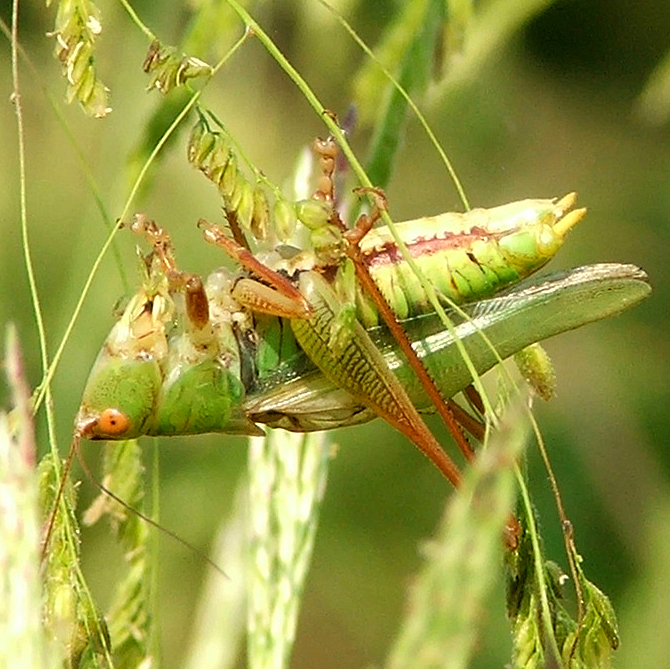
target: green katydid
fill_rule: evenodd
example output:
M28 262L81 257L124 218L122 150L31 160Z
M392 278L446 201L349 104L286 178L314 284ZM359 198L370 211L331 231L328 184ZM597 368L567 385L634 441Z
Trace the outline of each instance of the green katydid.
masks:
M265 316L255 322L252 313L239 303L236 278L219 269L203 284L198 277L176 271L168 236L159 227L140 219L134 227L152 240L155 248L147 263L146 280L112 330L91 373L76 422L77 432L87 438L121 439L146 434L195 434L205 432L258 433L256 422L301 431L324 429L363 422L374 417L376 407L364 400L365 387L358 376L346 381L336 359L323 359L329 348L310 348L298 331L319 332L314 317L323 318L327 328L337 317L337 292L320 277L328 271L296 270L302 294L310 305L308 315L301 304L291 326L279 316ZM468 311L471 317L455 330L480 373L528 344L626 309L649 294L650 289L645 274L629 265L595 265L553 278L533 287L475 303ZM431 315L404 320L403 324L420 356L433 375L443 395L448 398L471 381L453 335L440 331ZM371 341L419 409L430 410L430 405L384 328L373 327L366 331L360 326L353 341ZM487 211L500 228L499 212L525 212L525 216L515 216L514 236L529 228L528 213L534 205L540 219L558 207L553 201L531 201ZM565 214L565 198L560 201L559 225ZM211 226L206 230L213 238L221 231ZM415 223L400 230L414 234ZM485 342L484 334L499 354ZM426 338L426 326L433 332ZM331 374L322 373L331 365Z
M416 335L414 322L433 311L427 292L385 228L372 229L386 203L382 192L373 192L373 210L347 230L335 205L333 177L338 148L332 138L314 143L323 170L315 196L292 207L307 237L306 249L285 246L296 227L279 214L276 229L268 229L269 206L261 188L249 184L238 170L234 153L222 135L211 131L202 117L194 128L188 146L189 160L218 185L234 239L217 226L201 222L206 240L223 248L248 274L234 278L220 271L211 275L205 286L200 278L177 270L168 233L140 216L132 227L155 247L147 262L146 280L109 336L88 381L76 423L77 434L92 438L127 438L145 434L167 435L218 432L257 434L256 421L302 430L347 424L352 401L357 415L379 415L410 438L455 486L461 473L431 434L416 410L416 385L392 372L378 348L377 329L382 318L430 399L421 408L436 407L467 458L473 453L450 409L450 397L473 381L460 379L455 387L436 370L452 367L464 357L455 340L439 346L437 358L426 357L423 364L415 349L426 334ZM479 301L533 273L556 253L569 229L583 217L585 209L574 209L574 193L557 200L525 200L489 209L476 209L461 215L454 213L397 224L398 233L420 271L431 276L434 287L448 305ZM308 416L300 405L306 389L295 385L294 414L283 398L282 410L271 406L257 393L273 394L267 381L286 357L286 349L311 361L328 381L349 397L338 406L312 407ZM568 313L558 315L558 327L527 329L516 315L507 325L524 330L523 342L504 352L505 357L542 338L611 313L609 300L604 314L596 304L591 316L580 311L581 322ZM275 245L261 260L249 248L243 228L261 241L271 235ZM632 297L623 299L621 309L648 293L648 285L636 274L627 284ZM475 347L470 369L480 374L495 363ZM557 299L555 289L531 299L534 308ZM487 337L486 327L480 336L497 361L499 341ZM567 276L557 284L568 294L577 289ZM303 416L298 422L284 419L281 414ZM602 277L618 284L620 275ZM530 299L522 293L517 297L524 305ZM295 368L306 367L296 359Z

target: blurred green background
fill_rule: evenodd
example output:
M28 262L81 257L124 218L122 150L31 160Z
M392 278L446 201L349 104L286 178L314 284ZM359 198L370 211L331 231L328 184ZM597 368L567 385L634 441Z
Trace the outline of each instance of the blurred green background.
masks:
M616 667L670 667L668 600L670 587L670 450L668 444L669 299L667 254L670 240L670 123L653 123L639 112L639 98L653 70L670 48L670 5L663 0L574 0L554 3L493 50L482 66L461 81L437 90L421 105L455 166L473 206L490 206L525 197L552 197L575 189L590 212L552 264L554 269L601 261L633 262L648 271L655 289L651 299L627 314L554 339L547 344L558 374L558 397L536 408L589 577L611 597L620 617L622 644ZM332 465L292 666L341 669L381 664L402 615L407 587L421 562L420 543L430 535L452 490L428 462L390 428L378 423L335 433L339 450ZM21 41L40 75L22 65L21 86L26 125L29 236L52 355L106 234L73 146L45 96L43 86L60 102L64 88L50 38L55 10L35 1L21 5ZM209 86L205 99L268 176L281 184L300 150L325 128L262 47L251 39ZM102 4L104 31L99 50L100 74L112 91L113 113L105 120L86 119L75 105L64 109L65 118L79 141L112 219L120 214L128 189L127 161L159 99L139 70L148 44L117 4ZM161 523L205 551L221 518L230 508L236 481L244 467L246 445L241 438L210 436L162 441ZM365 57L329 15L313 2L264 2L253 12L329 107L344 115L352 99L351 79ZM18 324L31 385L41 381L38 342L22 258L16 126L10 95L9 43L3 40L0 77L5 103L0 109L0 166L5 186L0 190L2 283L0 321ZM150 188L131 206L165 224L173 234L182 267L205 273L221 263L220 254L203 243L194 225L198 217L218 218L220 202L213 188L185 162L183 134L158 168ZM53 382L59 441L63 452L69 443L72 421L88 371L113 320L113 307L124 293L118 270L110 254L96 277ZM388 197L396 221L460 207L456 193L418 124L410 120ZM169 539L161 539L162 626L166 668L179 666L200 585L208 569L204 562ZM101 529L83 531L84 561L98 599L104 605L120 555ZM560 528L544 470L531 447L528 467L549 556L565 566ZM493 601L475 667L502 666L510 653L501 587ZM134 5L148 25L166 42L177 43L189 23L189 12L170 3L139 2ZM375 43L398 2L350 2L338 6L369 44ZM125 231L116 239L131 286L136 279L135 239ZM352 138L362 152L370 132L362 126ZM85 455L94 463L98 445L86 444ZM84 483L83 498L96 494ZM45 444L43 418L38 433Z

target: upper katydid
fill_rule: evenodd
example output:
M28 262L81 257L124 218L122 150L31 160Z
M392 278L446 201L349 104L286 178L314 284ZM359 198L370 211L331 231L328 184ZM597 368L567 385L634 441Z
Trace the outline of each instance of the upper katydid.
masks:
M90 375L76 421L76 432L87 438L122 439L146 434L167 435L213 432L259 434L258 422L303 432L357 423L381 415L417 442L414 406L429 410L432 403L400 357L389 332L380 326L376 307L361 290L347 253L349 238L339 225L328 191L301 209L301 219L311 229L311 249L275 255L270 268L223 234L219 227L205 224L206 240L220 245L260 279L240 278L218 269L203 283L199 277L177 270L167 232L141 217L133 225L154 247L146 263L146 277L108 337ZM624 265L593 266L552 278L532 288L514 290L503 297L481 300L533 273L555 254L569 229L583 217L585 209L574 209L574 193L557 200L525 200L489 209L477 209L464 214L451 213L396 225L402 239L441 295L458 304L475 303L456 330L478 374L533 342L625 309L650 294L647 278L639 269ZM436 326L426 294L386 230L367 226L355 241L357 263L364 264L429 371L443 398L448 398L472 382L453 335ZM448 458L437 465L455 484L459 479ZM426 320L433 320L427 337Z

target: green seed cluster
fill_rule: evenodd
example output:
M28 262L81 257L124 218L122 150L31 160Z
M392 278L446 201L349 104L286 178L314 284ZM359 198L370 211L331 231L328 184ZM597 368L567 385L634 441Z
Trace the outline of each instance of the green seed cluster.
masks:
M239 167L237 157L226 134L210 130L206 121L201 117L192 130L187 147L187 155L189 162L201 171L209 179L217 185L224 204L224 209L229 220L237 223L244 230L249 231L258 241L267 239L270 216L267 196L259 184L251 184ZM286 226L286 219L290 217L290 212L284 212L283 217Z
M54 30L49 34L55 37L57 42L55 52L63 67L63 73L67 80L66 98L69 103L76 99L86 114L98 118L106 116L111 110L109 106L109 91L97 76L93 54L93 43L101 33L100 10L89 0L62 0L59 4Z
M104 618L96 608L79 571L72 566L79 564L79 526L75 515L76 491L69 481L62 492L59 512L55 517L49 547L42 569L44 576L43 622L52 642L50 647L52 652L64 659L63 666L78 667L84 654L98 656L99 660L109 653L111 647L109 632ZM40 463L37 471L40 507L45 513L52 508L60 485L49 454Z
M151 593L154 566L150 555L151 543L149 526L138 515L123 507L105 493L101 493L87 510L84 516L84 524L91 525L106 517L117 540L122 547L125 563L124 577L119 582L112 602L104 617L100 616L101 622L107 622L115 667L138 667L151 665L151 641L149 631L153 623L152 616ZM133 508L142 510L145 493L141 449L136 439L117 442L107 442L104 451L104 479L106 486Z
M275 201L270 217L271 208L265 191L260 183L251 183L240 169L237 156L227 133L211 130L206 120L202 116L192 130L188 144L187 153L189 162L201 171L209 179L217 185L224 203L224 208L229 221L235 221L242 229L251 233L255 239L263 241L271 237L285 244L293 237L298 220L309 229L311 237L320 238L326 229L333 209L328 203L315 199L309 199L293 202L283 197L278 189L274 189ZM333 241L328 234L328 244ZM271 219L273 224L271 231L269 227Z
M578 563L575 574L582 602L581 615L575 620L563 604L562 583L566 578L557 564L545 560L542 565L546 587L544 592L551 615L551 627L555 643L553 650L547 642L546 627L540 614L542 594L539 589L529 537L525 534L516 552L509 557L508 604L507 613L512 627L514 666L525 669L536 669L553 664L577 669L604 668L611 667L611 654L619 645L618 627L614 611L608 597L585 577Z
M205 76L210 76L213 68L205 62L197 58L178 53L174 47L163 46L158 40L154 40L150 46L143 64L144 72L153 75L146 90L157 89L165 95L172 89L183 85L190 79Z

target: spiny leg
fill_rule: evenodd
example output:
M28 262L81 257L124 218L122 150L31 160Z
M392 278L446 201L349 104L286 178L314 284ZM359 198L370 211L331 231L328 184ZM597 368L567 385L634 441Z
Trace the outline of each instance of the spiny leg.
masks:
M471 461L474 457L474 452L463 432L448 400L445 402L433 380L415 352L404 330L397 320L390 306L381 293L363 260L359 243L379 219L386 208L386 196L380 188L361 188L356 191L370 193L373 197L373 204L371 212L360 216L353 228L347 230L340 220L347 243L345 250L347 256L353 261L358 279L371 297L386 324L404 353L439 414L447 426L462 453ZM323 160L326 170L324 176L331 185L326 190L332 199L332 170L334 166L333 152L337 148L333 140L332 142L320 142L317 147L325 156Z
M389 368L385 360L361 324L356 319L351 325L349 336L334 346L331 342L331 329L340 307L340 302L331 285L318 273L309 270L300 275L300 287L313 306L313 315L304 319L291 319L291 325L297 341L307 354L328 378L351 394L408 437L433 463L444 476L456 487L460 484L460 472L449 456L442 449L414 406L398 379Z
M247 249L228 238L220 227L201 219L198 224L202 230L205 240L221 248L229 256L262 281L242 278L237 281L231 294L241 305L258 312L288 318L305 318L311 311L310 305L297 288L283 275L262 263Z
M445 403L432 379L416 354L404 330L397 321L393 312L371 276L363 260L359 244L361 240L381 216L382 211L386 209L386 199L382 189L366 188L358 191L373 193L373 206L370 213L361 215L353 228L347 229L339 217L334 215L330 220L342 230L348 243L345 248L346 254L353 262L358 279L372 299L387 325L397 341L441 416L449 428L460 449L469 460L474 457L474 453L450 409ZM335 196L334 191L333 176L338 148L332 137L326 140L315 140L314 149L320 157L320 161L323 171L315 197L333 203Z

